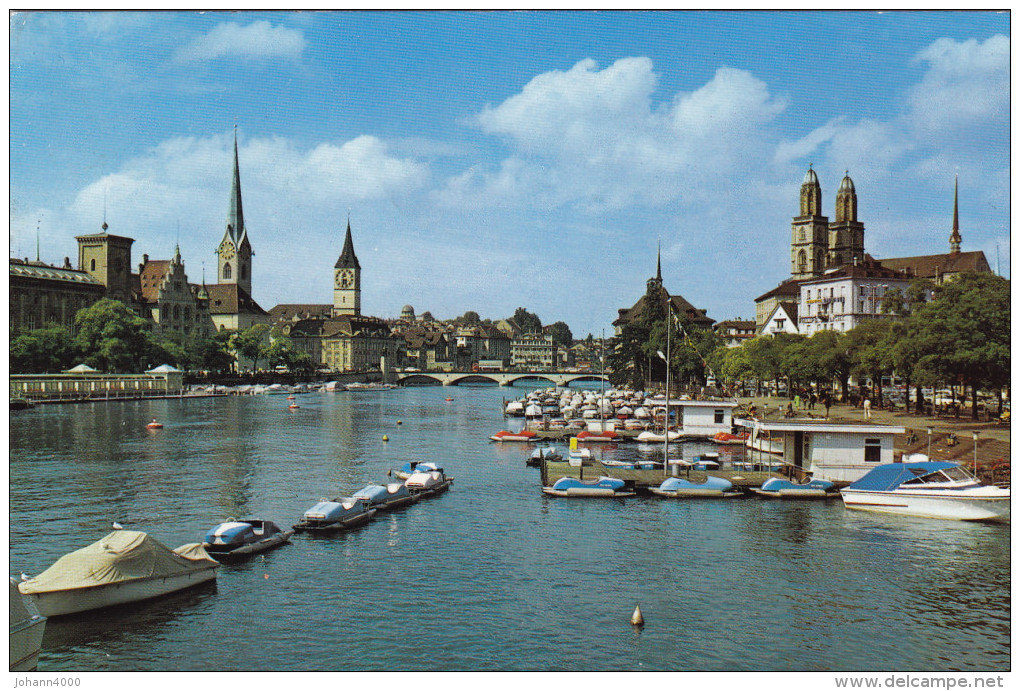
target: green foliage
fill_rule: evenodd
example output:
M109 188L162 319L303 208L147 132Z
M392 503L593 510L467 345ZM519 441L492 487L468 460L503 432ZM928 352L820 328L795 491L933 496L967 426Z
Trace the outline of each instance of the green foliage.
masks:
M515 312L512 318L515 323L521 328L524 333L539 333L543 330L541 321L537 315L528 311L523 307L518 307Z
M559 321L552 324L547 327L547 332L552 335L554 343L568 347L573 346L573 336L570 328L565 322Z
M17 336L10 342L10 365L11 373L19 374L58 373L75 365L79 355L72 336L67 328L54 324L48 324L43 327Z
M153 350L150 335L151 330L150 323L137 315L120 301L105 298L79 311L75 318L77 332L74 341L87 364L105 372L137 372L158 364L147 360Z
M297 349L289 337L274 330L271 335L269 343L265 343L260 350L261 357L265 359L268 367L273 368L283 366L294 371L306 371L312 369L311 357L306 353Z
M481 320L479 314L474 311L466 311L463 315L454 320L458 323L465 326L476 326L480 324Z
M269 325L259 323L237 332L233 336L231 340L231 346L238 355L252 361L252 371L258 371L258 361L263 357L264 349L268 346L267 339L270 329Z

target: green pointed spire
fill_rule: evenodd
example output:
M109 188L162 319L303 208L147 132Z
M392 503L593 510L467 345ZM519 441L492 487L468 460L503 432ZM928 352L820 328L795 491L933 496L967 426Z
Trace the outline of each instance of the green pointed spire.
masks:
M335 265L335 268L351 268L360 269L360 264L354 252L352 236L350 223L350 219L348 218L346 233L343 249Z
M233 174L227 220L227 232L232 240L239 245L240 241L244 234L244 223L239 170L237 136L237 127L235 123L234 130L234 147Z

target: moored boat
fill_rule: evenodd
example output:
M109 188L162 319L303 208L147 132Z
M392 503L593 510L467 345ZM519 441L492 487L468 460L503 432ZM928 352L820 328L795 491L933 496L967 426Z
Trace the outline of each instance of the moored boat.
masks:
M10 577L9 607L10 611L9 655L9 671L32 671L36 669L47 617L42 616L31 599L19 591L18 582Z
M406 479L404 483L411 495L418 497L425 498L437 495L447 490L452 485L453 479L446 476L442 468L437 468L433 470L416 472Z
M815 479L800 483L784 478L773 477L765 481L760 488L753 488L754 492L760 496L771 498L798 499L823 499L838 496L833 482L827 480Z
M737 435L727 432L718 432L708 439L715 444L724 445L740 445L745 443L748 437L748 433L747 432Z
M615 442L620 440L620 435L613 430L592 431L584 430L577 433L576 436L579 442L597 442L602 443Z
M61 557L48 569L34 578L19 584L19 590L30 597L43 617L59 616L154 598L197 585L216 578L219 565L199 543L188 544L172 550L140 531L115 530L99 541Z
M349 529L362 525L373 517L376 513L376 509L370 508L362 498L343 497L333 501L323 500L304 512L302 521L292 527L296 532L331 532Z
M955 520L988 521L1008 521L1010 517L1010 489L982 484L958 463L923 461L886 464L875 467L866 475L842 490L841 494L846 508L876 512Z
M405 480L417 472L430 472L436 470L441 470L436 463L429 461L411 461L406 463L399 469L391 473L400 479Z
M528 442L532 441L538 436L536 432L529 430L523 430L519 432L515 432L503 430L491 436L490 440L498 442Z
M695 456L692 460L692 469L705 471L706 470L716 470L720 468L719 457L719 453L707 453Z
M743 496L743 492L733 486L731 482L723 478L708 476L702 484L678 477L666 478L658 487L649 488L651 492L659 496L676 498L689 497L720 497L729 498Z
M289 541L290 537L294 534L293 530L282 530L274 522L261 519L245 519L237 521L231 519L212 528L206 535L202 546L214 559L221 560L253 554L277 547Z
M528 460L526 461L526 465L530 467L535 467L540 466L543 460L549 461L560 462L563 460L562 454L554 447L540 447L535 449Z
M635 496L633 485L619 479L604 476L593 480L585 480L569 477L561 477L550 487L543 487L543 492L549 496L570 497L626 497Z
M643 431L637 435L636 440L642 443L653 443L666 441L667 435L670 442L679 442L683 440L682 432L671 430L666 433L647 431Z
M364 500L370 507L381 511L392 510L415 502L416 498L409 491L405 483L388 483L384 485L371 484L355 493L352 498Z

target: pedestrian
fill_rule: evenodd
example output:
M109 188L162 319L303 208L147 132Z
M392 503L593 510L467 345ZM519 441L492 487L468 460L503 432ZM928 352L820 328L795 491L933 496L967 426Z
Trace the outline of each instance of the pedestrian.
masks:
M799 393L797 393L794 397L794 402L793 404L795 408L800 409L801 407L801 397Z
M865 398L863 405L864 413L864 417L867 421L871 419L871 403L870 398Z
M821 401L825 408L825 418L828 419L829 417L829 410L831 405L831 401L828 392L824 392L822 395L822 401Z
M813 410L817 401L817 395L812 391L809 395L809 409Z

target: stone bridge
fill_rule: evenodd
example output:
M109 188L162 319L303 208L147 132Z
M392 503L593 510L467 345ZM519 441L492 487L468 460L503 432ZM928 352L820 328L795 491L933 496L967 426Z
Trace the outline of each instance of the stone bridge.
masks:
M444 386L475 383L495 383L501 386L511 386L522 380L533 381L540 387L544 385L559 386L568 386L573 383L584 382L597 383L601 381L609 382L609 378L596 373L536 372L398 372L390 375L399 385L413 385L440 384Z

